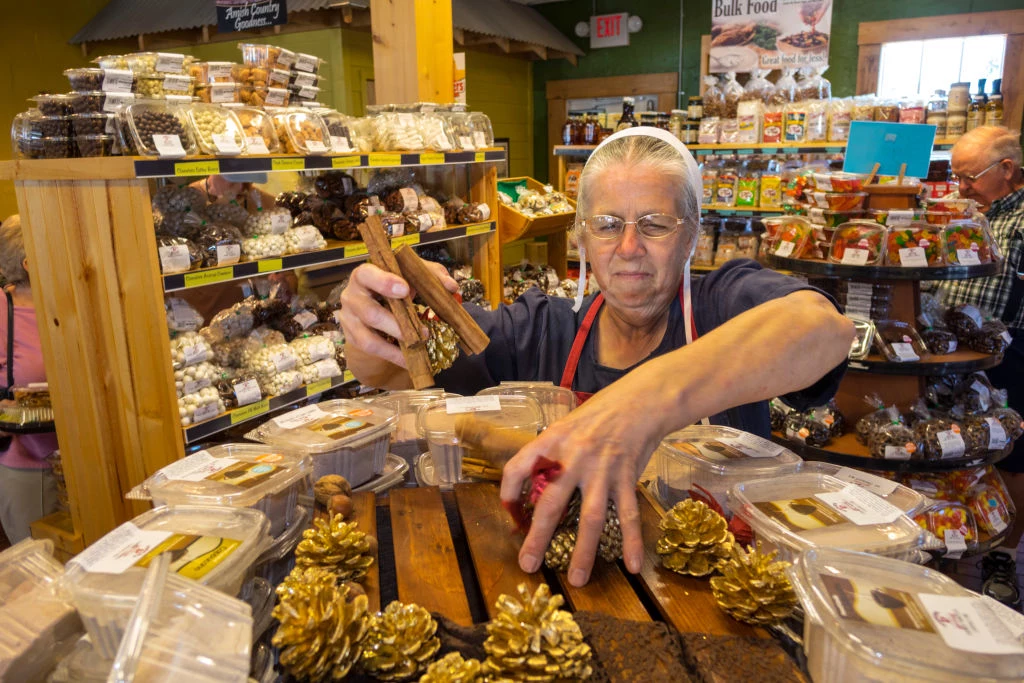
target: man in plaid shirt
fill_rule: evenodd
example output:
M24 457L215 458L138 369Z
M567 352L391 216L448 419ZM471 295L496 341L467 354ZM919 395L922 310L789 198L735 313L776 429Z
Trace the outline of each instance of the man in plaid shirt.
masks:
M990 312L1006 324L1013 338L1001 364L987 373L994 386L1007 390L1010 406L1019 412L1024 412L1024 261L1024 176L1022 172L1022 153L1018 134L1001 127L985 126L970 131L957 142L952 151L952 171L959 184L959 196L976 200L985 212L993 236L1005 259L999 274L990 277L940 283L938 289L948 305L973 304ZM1002 547L1009 552L993 551L983 558L984 592L1001 601L1019 608L1021 599L1015 564L1016 549L1024 530L1024 439L1020 439L1011 455L998 464L1017 510L1016 520Z

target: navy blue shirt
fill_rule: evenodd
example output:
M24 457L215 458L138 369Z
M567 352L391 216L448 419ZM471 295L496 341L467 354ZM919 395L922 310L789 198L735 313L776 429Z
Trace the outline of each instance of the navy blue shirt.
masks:
M502 381L549 381L559 385L577 331L595 297L588 297L577 314L572 311L573 300L546 296L534 287L512 304L500 306L496 311L487 311L475 305L468 305L467 309L492 341L484 353L474 356L461 355L451 368L437 375L437 383L448 391L470 395ZM697 337L702 336L729 320L763 303L802 290L818 291L805 283L764 268L752 260L736 258L706 276L692 279L692 296ZM620 370L600 365L596 360L598 327L595 323L582 352L573 386L576 391L594 393L616 381L635 367ZM726 425L764 436L770 433L768 402L761 401L734 407L710 418L713 424ZM787 404L799 409L824 404L834 395L846 366L845 360L813 385L784 397ZM678 297L671 304L667 329L660 345L642 362L685 346L685 326ZM735 358L736 363L771 363L771 349L765 349L763 355L752 358Z

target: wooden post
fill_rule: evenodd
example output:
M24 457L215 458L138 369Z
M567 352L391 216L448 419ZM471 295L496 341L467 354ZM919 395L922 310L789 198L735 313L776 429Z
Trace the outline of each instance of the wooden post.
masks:
M453 101L453 36L451 0L371 0L370 12L372 33L375 88L377 101L389 103L410 103L418 101L449 103Z

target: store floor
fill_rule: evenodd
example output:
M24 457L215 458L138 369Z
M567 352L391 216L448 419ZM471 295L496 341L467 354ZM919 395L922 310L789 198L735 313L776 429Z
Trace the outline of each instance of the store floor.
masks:
M982 583L981 557L970 557L956 563L951 570L943 569L949 576L968 589L976 591L980 591ZM1017 546L1016 557L1018 583L1024 588L1024 541Z

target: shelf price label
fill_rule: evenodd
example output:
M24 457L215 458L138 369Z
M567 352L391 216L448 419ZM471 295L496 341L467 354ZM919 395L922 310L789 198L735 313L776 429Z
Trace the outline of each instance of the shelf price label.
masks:
M233 267L226 267L186 274L184 277L185 288L189 288L212 284L231 280L234 276L234 271Z
M445 155L442 153L424 153L420 155L420 162L422 165L439 164L443 164L445 161Z
M347 245L344 248L344 258L352 258L360 256L364 256L368 254L368 249L365 243L359 243L355 244Z
M400 166L402 161L400 153L371 153L369 156L369 166Z
M271 160L271 171L284 171L305 170L305 159L300 157L298 158L275 158Z
M279 258L273 258L271 259L263 259L257 262L258 272L261 273L277 271L283 269L283 260Z
M406 235L392 239L391 242L393 249L403 245L413 246L420 243L420 233L415 233L410 235Z
M474 159L475 162L483 162L486 160L486 156L485 152L475 152Z
M472 236L486 233L490 232L491 228L491 223L484 223L475 225L467 226L466 231L466 236Z
M330 378L325 379L319 380L310 384L306 385L306 396L309 397L322 393L332 388L332 382Z
M207 161L181 162L174 163L174 172L175 176L205 176L220 173L220 168L219 161L215 160Z
M754 149L738 149L735 154L742 155L749 155L754 153Z
M332 157L332 168L338 169L339 168L349 168L360 167L362 158L361 155L352 155L348 156Z
M234 425L243 422L259 415L261 415L269 411L269 398L265 398L260 401L234 410L230 412L231 424Z

